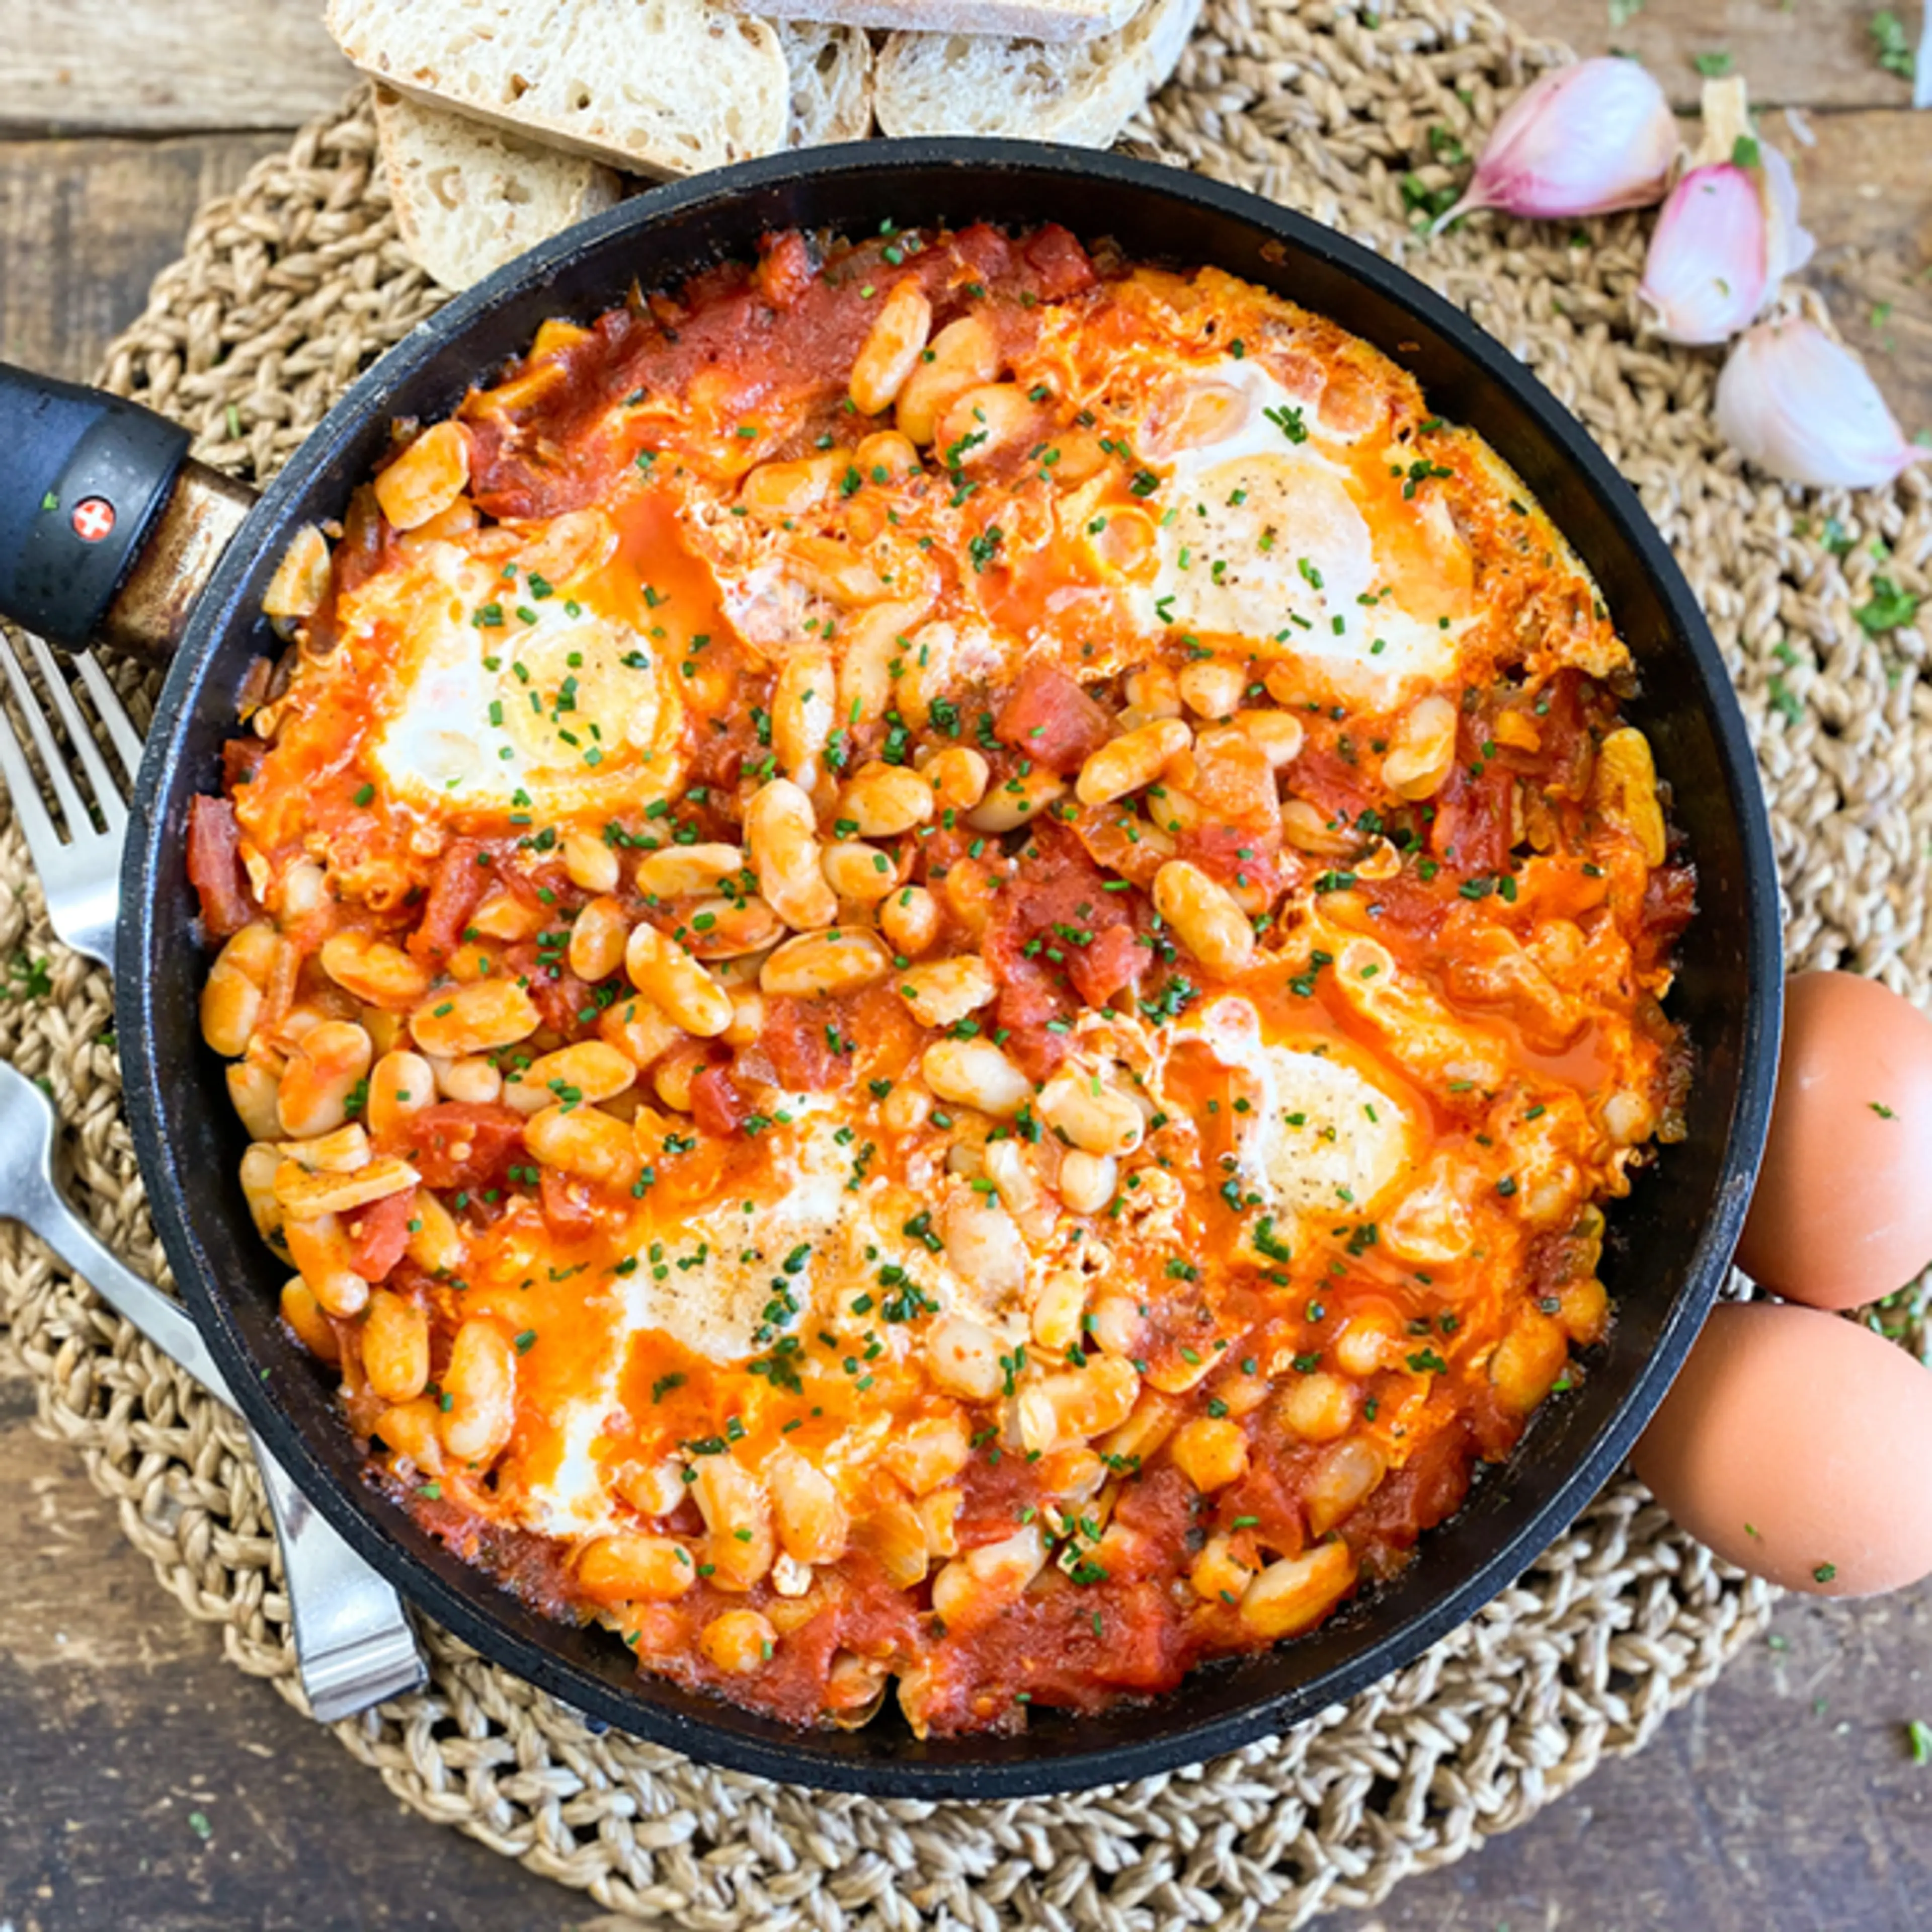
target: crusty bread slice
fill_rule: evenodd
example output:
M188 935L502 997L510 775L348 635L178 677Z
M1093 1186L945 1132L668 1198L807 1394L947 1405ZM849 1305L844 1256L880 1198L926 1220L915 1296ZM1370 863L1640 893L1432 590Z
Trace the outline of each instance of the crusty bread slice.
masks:
M790 74L790 146L808 147L862 139L872 130L873 52L866 33L855 28L776 19L772 21Z
M424 104L378 84L375 91L375 114L380 148L403 242L412 259L446 290L464 289L543 239L620 200L622 183L613 171L584 156L532 142L468 116Z
M725 4L742 10L776 18L790 17L862 28L934 34L1029 38L1055 44L1094 39L1123 27L1138 9L1141 0L725 0Z
M328 0L328 27L350 59L394 88L634 170L658 175L688 173L784 147L789 118L789 77L775 29L766 22L724 12L697 0Z
M883 131L894 137L949 134L1018 136L1096 147L1107 146L1173 70L1199 14L1202 0L1149 0L1121 30L1087 42L1052 48L1029 40L993 40L946 34L895 34L880 55L874 82L874 109Z

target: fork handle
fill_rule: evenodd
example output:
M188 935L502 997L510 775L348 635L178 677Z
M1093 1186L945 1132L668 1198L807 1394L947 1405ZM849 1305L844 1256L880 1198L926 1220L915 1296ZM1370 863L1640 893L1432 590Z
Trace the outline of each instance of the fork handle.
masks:
M195 1323L182 1308L126 1267L99 1240L50 1184L42 1180L26 1197L9 1202L9 1213L25 1223L74 1273L92 1286L102 1298L217 1398L232 1407L236 1406L222 1374Z
M427 1666L402 1602L392 1586L358 1556L308 1501L251 1427L249 1433L276 1528L290 1602L301 1682L316 1721L331 1724L417 1687L426 1680ZM218 1399L233 1407L232 1397L200 1334L184 1310L118 1261L49 1182L43 1181L9 1203L9 1210L107 1302Z
M96 634L172 492L190 441L188 431L150 410L105 393L56 380L0 362L0 445L8 460L0 472L0 614L64 648L80 649Z

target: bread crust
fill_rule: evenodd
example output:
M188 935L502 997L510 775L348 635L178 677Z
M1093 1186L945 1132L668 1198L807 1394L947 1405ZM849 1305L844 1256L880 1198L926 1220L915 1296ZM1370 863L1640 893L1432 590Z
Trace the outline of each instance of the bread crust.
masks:
M768 22L715 9L700 0L424 0L404 9L387 0L329 0L328 28L350 61L396 90L631 170L661 176L686 174L782 148L790 123L790 76L776 31Z
M1022 136L1094 147L1107 146L1172 73L1199 16L1202 0L1148 0L1120 31L1091 42L1052 47L1034 40L1003 40L940 34L895 34L880 54L875 80L875 111L883 132L899 137L950 134Z
M403 243L413 260L441 286L454 292L466 287L543 239L612 206L622 196L621 178L599 163L531 141L466 116L412 100L379 84L375 89L375 112L380 149Z
M735 10L767 16L881 30L1030 38L1056 45L1090 40L1122 28L1137 10L1140 0L722 0Z

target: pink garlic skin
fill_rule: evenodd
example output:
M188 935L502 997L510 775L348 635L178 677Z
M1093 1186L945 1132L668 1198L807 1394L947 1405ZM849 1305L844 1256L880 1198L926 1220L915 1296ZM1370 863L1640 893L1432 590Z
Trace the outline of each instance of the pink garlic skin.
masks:
M1747 326L1762 308L1772 286L1766 218L1757 182L1742 166L1726 164L1692 169L1671 190L1651 238L1639 296L1651 310L1656 332L1667 340L1684 344L1720 344Z
M1680 142L1677 122L1658 82L1634 61L1606 56L1546 73L1510 105L1492 130L1464 196L1435 225L1438 228L1460 214L1486 207L1538 218L1582 216L1652 205L1663 197Z
M1716 420L1723 434L1748 460L1778 478L1815 487L1877 488L1892 482L1909 464L1932 457L1932 450L1908 443L1860 359L1805 317L1759 322L1739 338L1719 378L1715 400Z

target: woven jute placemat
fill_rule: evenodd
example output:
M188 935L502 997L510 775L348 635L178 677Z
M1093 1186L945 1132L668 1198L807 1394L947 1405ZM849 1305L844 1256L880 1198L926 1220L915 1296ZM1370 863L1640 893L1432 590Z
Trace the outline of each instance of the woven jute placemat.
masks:
M1408 1669L1282 1738L1192 1771L1070 1798L988 1804L884 1803L761 1784L606 1733L431 1630L431 1687L336 1730L406 1803L624 1913L696 1929L1084 1926L1143 1932L1199 1924L1294 1928L1324 1909L1372 1904L1405 1874L1455 1859L1574 1786L1606 1754L1634 1750L1764 1622L1773 1593L1717 1564L1626 1479L1612 1486L1519 1583ZM1468 310L1534 368L1620 463L1676 549L1715 626L1757 738L1787 894L1792 963L1852 965L1923 999L1932 968L1926 922L1932 759L1924 627L1872 634L1857 620L1876 574L1920 595L1932 590L1932 491L1913 478L1888 493L1808 502L1742 473L1712 426L1712 360L1637 340L1631 310L1644 232L1634 218L1537 228L1482 218L1438 241L1420 241L1402 190L1445 184L1432 128L1474 146L1502 101L1562 50L1532 44L1489 12L1424 0L1370 14L1214 0L1180 73L1135 130L1173 158L1295 205L1400 260ZM259 479L286 458L354 374L434 308L438 298L404 254L376 176L368 104L359 97L206 212L104 371L106 382L190 424L205 460ZM14 1231L0 1232L0 1321L38 1385L44 1425L76 1447L129 1536L190 1615L218 1623L235 1663L299 1702L272 1538L240 1426ZM136 1267L163 1275L121 1108L107 979L51 940L17 830L0 821L0 960L16 963L0 1013L0 1052L49 1083L69 1131L76 1197L103 1235Z

